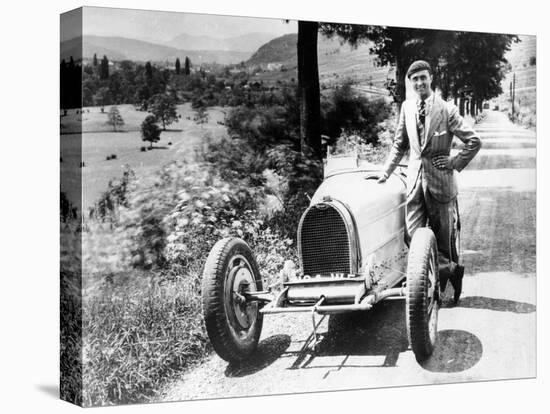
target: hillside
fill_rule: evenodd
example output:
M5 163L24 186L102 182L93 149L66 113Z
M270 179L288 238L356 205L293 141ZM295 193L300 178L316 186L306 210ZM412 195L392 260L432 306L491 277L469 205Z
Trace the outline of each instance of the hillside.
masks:
M266 65L270 63L286 63L293 62L294 66L296 63L296 56L297 34L287 34L272 40L260 47L245 64L250 65Z
M502 87L505 97L509 96L510 85L513 79L514 73L516 77L516 104L534 108L536 104L536 36L531 36L521 35L519 43L513 43L511 49L505 56L511 66L511 70L502 82Z
M341 44L338 39L328 39L320 34L318 40L318 61L320 82L323 87L329 87L343 79L351 79L368 87L383 88L387 78L393 76L393 72L390 68L376 66L375 57L370 54L370 45L366 43L361 44L354 48L345 43ZM296 71L297 59L296 53L297 34L288 34L272 40L260 48L245 64L252 66L260 66L265 70L255 75L255 80L270 83L278 81L296 79L297 75Z

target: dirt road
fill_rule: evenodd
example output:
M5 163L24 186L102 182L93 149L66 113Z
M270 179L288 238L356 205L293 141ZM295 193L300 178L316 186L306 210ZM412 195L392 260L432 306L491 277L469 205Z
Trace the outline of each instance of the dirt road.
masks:
M191 369L165 391L162 400L196 399L380 387L402 385L457 382L479 380L532 377L536 375L536 365L535 182L535 134L515 126L501 112L488 112L486 119L475 127L482 137L483 148L466 170L459 174L463 259L466 269L463 296L458 306L453 307L447 299L439 313L438 340L435 352L425 364L419 365L408 347L404 315L404 300L383 303L368 315L326 318L320 328L321 342L315 353L304 344L311 331L311 318L305 315L282 315L266 317L258 351L253 358L241 365L228 364L214 354L199 366ZM452 289L449 285L446 296L452 297Z

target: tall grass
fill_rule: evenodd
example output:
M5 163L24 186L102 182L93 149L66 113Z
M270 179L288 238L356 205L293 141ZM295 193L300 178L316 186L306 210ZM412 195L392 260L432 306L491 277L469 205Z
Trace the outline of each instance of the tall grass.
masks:
M148 275L132 275L130 283L109 281L94 295L85 297L84 318L84 375L85 383L83 401L85 405L101 405L146 402L154 398L165 382L179 373L190 364L208 353L209 344L199 316L201 311L199 298L200 270L197 265L193 268L167 277L161 273Z

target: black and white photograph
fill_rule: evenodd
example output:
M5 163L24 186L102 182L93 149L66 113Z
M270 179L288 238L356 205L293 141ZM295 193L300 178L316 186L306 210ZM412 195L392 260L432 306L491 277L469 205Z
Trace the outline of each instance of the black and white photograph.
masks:
M536 155L536 36L524 35L90 7L61 14L60 110L61 154L61 398L86 406L249 396L406 385L534 377L536 373L535 175Z
M300 409L314 409L332 398L359 407L374 398L384 406L404 403L413 393L426 401L414 409L469 410L485 386L491 398L511 398L514 385L541 382L541 267L541 212L538 167L543 167L540 103L541 33L536 27L491 24L487 13L487 25L447 22L431 2L406 5L408 11L385 20L380 12L332 13L329 5L316 12L251 8L152 4L71 5L50 11L57 16L58 43L53 74L59 80L49 104L58 129L41 137L57 144L51 151L53 178L55 233L45 230L57 268L45 266L56 297L48 293L48 313L58 319L48 325L59 342L47 347L55 372L41 374L34 391L67 406L89 407L154 405L170 402L181 408L258 409L284 401L286 411L297 397ZM41 185L36 181L35 210L40 204ZM459 3L440 7L464 9Z

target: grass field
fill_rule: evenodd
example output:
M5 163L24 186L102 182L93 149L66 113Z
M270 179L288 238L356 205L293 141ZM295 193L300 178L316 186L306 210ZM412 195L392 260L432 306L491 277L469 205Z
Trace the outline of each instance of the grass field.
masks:
M74 132L61 134L61 174L65 174L70 170L75 170L83 160L85 166L82 170L82 209L85 214L106 189L110 180L121 178L125 164L131 167L138 177L146 177L154 171L159 170L161 166L178 159L188 159L194 155L194 148L202 142L202 137L209 132L215 138L226 135L225 126L217 124L225 118L224 108L210 108L209 113L209 120L202 128L193 121L194 113L189 104L178 105L178 113L182 116L178 122L170 125L167 130L162 132L158 143L154 144L152 150L143 152L139 149L150 144L141 140L140 125L148 113L135 110L132 105L120 105L119 109L125 122L122 132L113 132L112 127L105 124L110 107L106 107L103 114L98 107L84 108L84 114L77 114L75 110L70 110L66 116L61 117L62 131L72 131ZM71 201L78 197L77 189L63 188ZM78 133L81 115L83 134ZM105 159L113 154L117 155L115 159L109 160Z

